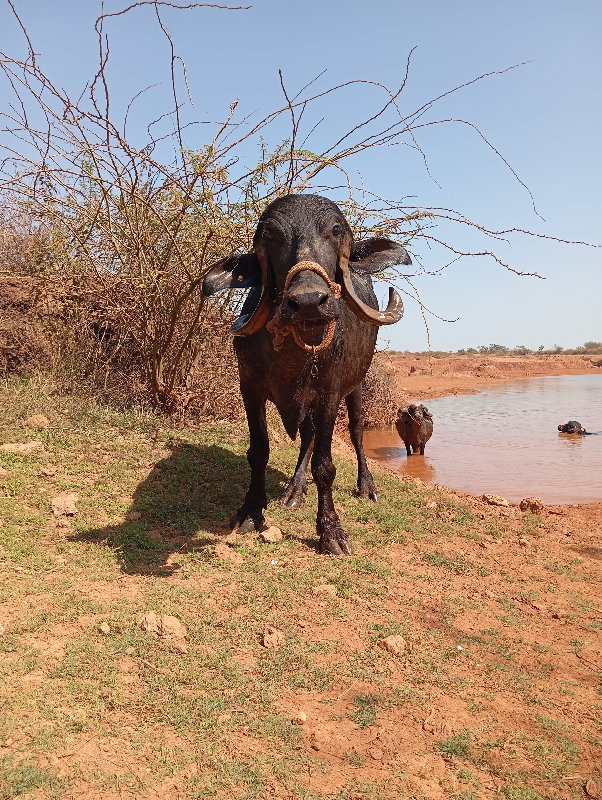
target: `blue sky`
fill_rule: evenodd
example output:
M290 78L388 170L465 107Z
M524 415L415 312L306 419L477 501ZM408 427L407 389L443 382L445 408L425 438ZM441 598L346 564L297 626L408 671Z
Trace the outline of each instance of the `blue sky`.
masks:
M262 115L282 104L278 67L293 94L325 68L317 89L359 77L394 85L401 81L409 51L415 47L409 81L399 100L404 113L447 90L481 74L528 60L526 65L505 74L492 76L441 101L428 119L461 118L478 126L532 191L540 217L533 212L531 197L469 126L454 124L425 128L416 134L429 162L430 177L419 153L406 146L381 149L357 157L347 165L356 180L377 194L394 200L409 195L413 204L453 208L491 228L518 227L553 236L602 244L602 166L599 141L602 137L602 46L602 4L597 0L507 0L498 3L479 0L373 0L369 2L250 0L251 10L234 12L205 9L163 13L187 67L195 108L186 110L189 119L221 120L233 99L238 98L240 113ZM601 340L602 250L514 235L509 243L496 244L496 252L519 269L544 274L546 281L512 275L488 259L461 259L437 277L423 276L417 280L424 302L440 316L459 319L452 324L430 319L432 348L445 350L484 344L576 346L587 340ZM90 0L31 0L17 3L45 69L57 83L78 94L94 70L96 53L93 25L99 4ZM140 117L167 108L168 52L149 7L109 22L112 44L110 74L116 103L125 104L143 85L162 82L139 106ZM314 113L323 120L312 141L313 146L332 140L376 105L374 90L352 88L329 97ZM407 301L405 318L393 328L382 330L380 340L395 349L426 349L427 339L417 306ZM0 49L14 54L23 53L23 41L5 2L0 7ZM448 261L443 252L416 241L409 249L427 268L436 270ZM456 248L482 247L468 229L457 226L439 232ZM202 146L208 129L198 126L188 139L191 146ZM107 0L108 11L128 5Z

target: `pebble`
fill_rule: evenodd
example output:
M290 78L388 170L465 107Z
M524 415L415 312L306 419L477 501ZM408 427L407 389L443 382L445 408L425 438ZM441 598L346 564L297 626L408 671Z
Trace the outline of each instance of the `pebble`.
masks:
M523 547L527 547L529 545L529 541L526 538L522 537L518 539L518 542L519 546Z
M500 496L489 494L482 495L482 500L490 505L501 507L507 507L510 505L508 500Z
M536 497L527 497L522 499L519 505L520 511L529 511L532 513L541 513L545 507L543 502L540 498Z
M273 626L267 626L264 630L262 640L263 646L268 649L278 649L284 644L285 638L283 632Z
M596 782L590 777L585 784L585 792L588 797L598 799L600 795Z
M381 639L378 643L379 647L394 655L400 655L406 650L406 641L401 635L391 635Z
M98 628L100 632L106 635L110 633L111 631L109 624L105 621L99 624Z
M148 611L143 616L140 623L140 627L147 632L153 633L159 637L175 642L184 640L187 636L187 630L177 617L157 614L153 611Z
M264 531L259 534L260 538L263 542L270 543L277 543L283 540L283 535L281 531L277 526L271 526Z
M57 472L57 468L52 466L48 466L40 469L38 474L42 477L53 477Z
M78 512L76 505L78 498L77 492L66 491L59 494L52 498L52 509L53 513L56 517L67 516L75 516Z
M294 715L292 719L292 722L297 725L304 725L307 721L307 715L304 711L300 711Z

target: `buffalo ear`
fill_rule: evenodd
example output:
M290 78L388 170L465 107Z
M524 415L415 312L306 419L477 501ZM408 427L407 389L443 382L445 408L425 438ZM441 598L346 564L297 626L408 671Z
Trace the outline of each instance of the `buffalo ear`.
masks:
M378 273L397 264L409 265L413 262L403 246L389 239L382 237L374 237L354 243L349 261L350 266L354 271L372 274Z
M257 257L254 253L229 256L216 262L210 267L203 280L202 289L204 296L210 296L227 289L262 287L260 264Z

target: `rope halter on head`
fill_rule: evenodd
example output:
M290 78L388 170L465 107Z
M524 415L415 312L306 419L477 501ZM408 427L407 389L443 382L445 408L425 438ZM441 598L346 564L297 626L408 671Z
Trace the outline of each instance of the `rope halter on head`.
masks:
M287 324L282 322L282 308L285 302L289 297L288 290L293 279L300 273L304 271L311 271L323 279L333 296L337 299L341 297L341 286L332 281L322 266L312 261L302 261L294 265L288 273L285 282L280 305L277 309L272 319L266 326L269 331L274 334L274 349L278 351L287 335L292 334L295 343L304 351L315 355L326 349L331 343L334 336L336 325L336 319L331 319L327 324L323 340L317 345L310 345L303 341L294 324Z

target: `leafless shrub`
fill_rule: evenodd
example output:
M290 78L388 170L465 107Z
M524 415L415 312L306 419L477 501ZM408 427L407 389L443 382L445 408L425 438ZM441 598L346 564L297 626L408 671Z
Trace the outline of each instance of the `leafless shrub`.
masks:
M399 403L394 375L378 360L374 360L363 382L363 406L364 422L366 427L377 427L392 424L395 420Z
M35 259L51 304L55 350L64 369L89 381L119 400L147 398L153 406L169 413L206 413L211 405L207 392L216 391L215 413L227 415L230 382L234 376L225 324L232 310L232 297L209 312L199 289L208 266L218 257L250 248L256 219L271 199L295 191L315 191L336 196L358 237L376 233L439 248L454 260L466 256L481 256L522 274L497 256L490 245L514 235L540 235L522 229L492 230L454 210L411 206L403 199L388 201L355 187L346 165L351 158L371 148L408 144L428 164L417 137L421 129L438 125L467 125L499 157L525 190L529 191L492 143L475 126L465 120L432 118L438 100L489 76L485 74L449 90L409 111L401 109L401 97L409 77L411 52L399 86L392 90L377 82L357 79L319 91L312 89L319 75L292 97L280 72L284 104L258 121L239 116L235 100L222 122L202 128L207 132L202 145L191 122L183 123L182 112L190 91L184 67L166 23L165 14L199 10L214 4L141 0L113 13L103 13L94 23L98 45L98 67L80 98L72 97L45 73L14 2L8 4L23 34L28 52L22 59L0 51L0 75L10 102L0 116L0 196L13 218L27 219L30 234L43 248ZM151 12L169 47L167 69L172 95L171 108L146 123L147 142L135 145L128 137L128 125L144 88L132 99L123 115L115 115L111 101L109 28L118 16ZM314 153L308 146L319 123L322 103L327 106L334 92L366 93L357 107L370 109L349 130L333 133L333 143ZM464 251L442 237L437 225L474 228L488 244L480 250ZM412 278L429 271L418 264L417 273L387 275L427 313ZM283 115L290 120L290 136L274 145L267 144ZM259 143L258 163L248 168L240 153L252 142ZM370 378L373 394L387 391L383 376ZM223 5L224 11L242 9Z

